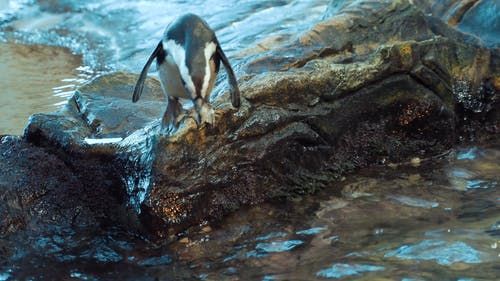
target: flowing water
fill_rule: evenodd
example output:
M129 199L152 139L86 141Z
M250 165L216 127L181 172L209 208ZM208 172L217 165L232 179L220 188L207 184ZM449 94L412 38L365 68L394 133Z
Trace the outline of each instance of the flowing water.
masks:
M273 202L241 210L217 224L204 223L197 234L180 234L177 242L167 245L158 244L119 229L96 230L82 229L61 229L41 237L28 235L1 242L15 250L9 257L0 259L0 280L302 280L497 280L500 275L500 142L483 146L460 148L441 158L401 165L391 164L363 170L347 177L316 194L285 202ZM2 114L0 133L20 134L30 113L56 110L77 86L104 72L119 70L138 72L161 36L164 28L176 15L187 11L199 14L214 28L229 57L269 36L286 33L299 33L321 18L328 1L290 0L261 1L211 0L202 1L146 0L37 0L0 0L0 110Z
M23 45L0 42L0 112L2 112L2 121L0 121L0 134L20 134L30 115L34 113L50 111L65 103L67 99L73 92L75 86L79 84L77 70L81 63L80 57L72 55L68 49L57 47L50 47L39 45Z
M321 19L328 1L290 0L248 0L244 1L232 0L196 0L192 1L154 0L90 0L86 1L68 0L0 0L0 42L9 42L0 46L0 109L2 116L0 123L0 134L21 134L29 115L33 113L54 111L61 105L77 86L102 73L119 70L139 72L152 51L160 39L166 26L178 15L188 12L196 13L204 18L216 32L218 38L229 57L240 51L245 49L270 36L284 33L295 34L305 30L313 23Z
M396 280L400 281L433 280L498 280L500 267L500 142L486 146L459 148L440 158L405 164L390 164L362 170L339 181L313 195L300 197L286 202L272 202L259 206L242 209L217 224L202 223L198 233L180 234L176 242L166 245L160 245L119 230L92 230L62 229L55 234L34 238L26 237L16 242L16 251L6 263L0 263L0 280L267 280Z

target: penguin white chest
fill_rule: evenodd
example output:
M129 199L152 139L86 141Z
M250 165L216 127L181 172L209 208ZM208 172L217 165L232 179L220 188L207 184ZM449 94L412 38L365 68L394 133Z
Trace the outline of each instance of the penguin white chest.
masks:
M174 97L190 99L190 94L186 90L182 81L181 75L179 69L177 65L171 56L167 56L163 62L158 66L160 82L167 99L169 97L167 96Z

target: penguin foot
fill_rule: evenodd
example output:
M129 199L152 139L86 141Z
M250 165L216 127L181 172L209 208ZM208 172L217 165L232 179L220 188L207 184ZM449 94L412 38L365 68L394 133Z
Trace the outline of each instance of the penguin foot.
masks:
M160 129L160 134L165 135L171 135L176 131L177 127L176 128L174 124L168 124Z
M199 123L200 125L206 123L213 125L215 124L215 112L211 106L207 103L203 103L200 108L199 113Z
M175 127L178 127L180 123L184 121L185 119L189 117L189 114L185 111L184 111L177 116L176 117L174 121Z

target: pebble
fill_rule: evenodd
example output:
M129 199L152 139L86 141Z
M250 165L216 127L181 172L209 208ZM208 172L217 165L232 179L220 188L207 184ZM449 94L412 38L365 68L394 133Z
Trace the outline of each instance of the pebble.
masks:
M410 162L411 164L415 166L419 166L421 163L421 159L419 157L415 157L411 159Z

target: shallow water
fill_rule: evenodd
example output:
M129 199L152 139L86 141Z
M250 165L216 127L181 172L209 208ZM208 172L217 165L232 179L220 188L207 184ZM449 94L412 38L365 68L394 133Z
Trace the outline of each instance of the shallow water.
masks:
M2 121L0 121L0 134L9 134L20 135L30 115L34 113L54 111L60 105L66 103L67 98L72 94L76 86L80 84L77 69L81 64L81 58L70 53L68 49L57 47L50 47L38 45L24 45L0 42L0 112L2 112Z
M468 147L454 151L444 158L424 161L419 166L405 165L388 165L362 170L313 195L285 202L274 202L240 210L217 225L203 224L198 234L180 235L179 240L171 245L157 244L119 229L61 229L41 237L21 237L0 241L3 246L16 245L14 253L0 258L0 280L156 280L283 280L495 280L500 274L500 190L500 143L482 147ZM80 84L103 72L122 70L138 72L163 32L163 28L177 13L189 11L201 14L212 26L230 57L268 36L287 32L298 33L322 17L327 1L224 1L220 0L196 1L40 0L0 0L0 64L1 113L0 134L21 132L30 113L54 110ZM34 65L27 63L35 58L38 63Z
M305 30L312 24L321 19L328 1L288 0L267 1L263 0L240 1L236 0L183 1L159 0L93 0L87 1L65 0L0 0L0 41L21 44L54 46L68 48L64 57L55 55L51 58L54 64L47 68L44 64L31 65L25 69L30 57L0 50L0 65L2 73L9 73L8 80L12 77L29 77L33 80L44 81L44 85L33 84L21 85L17 83L2 84L2 98L7 95L16 103L8 105L16 110L3 111L0 123L0 134L20 134L30 114L38 112L48 112L56 110L61 100L55 97L60 86L71 84L61 80L71 79L78 75L80 84L102 73L119 70L139 72L162 35L165 27L178 15L188 12L196 13L203 17L215 31L227 55L231 57L236 53L254 45L268 36L286 33L297 34ZM27 93L38 97L34 99L22 99L16 98ZM81 54L82 62L75 65L68 65L67 61L76 62ZM42 53L51 53L53 49L40 47ZM38 59L45 59L44 54ZM10 49L25 48L21 46ZM76 56L71 58L70 52Z
M15 241L18 251L6 262L0 262L0 280L156 280L272 280L496 280L500 273L500 143L479 147L466 147L452 151L441 159L424 160L419 165L386 165L362 170L337 182L313 195L301 197L284 202L272 202L255 207L247 207L231 215L218 224L201 224L198 234L180 234L178 241L168 245L160 245L119 230L62 230L41 238L28 238Z
M190 262L204 280L326 280L330 279L361 280L496 280L500 273L500 145L486 148L468 147L451 153L445 159L425 161L419 166L405 165L393 165L370 168L350 176L313 196L301 198L283 205L270 204L238 212L209 232L186 238L172 247L180 259Z

